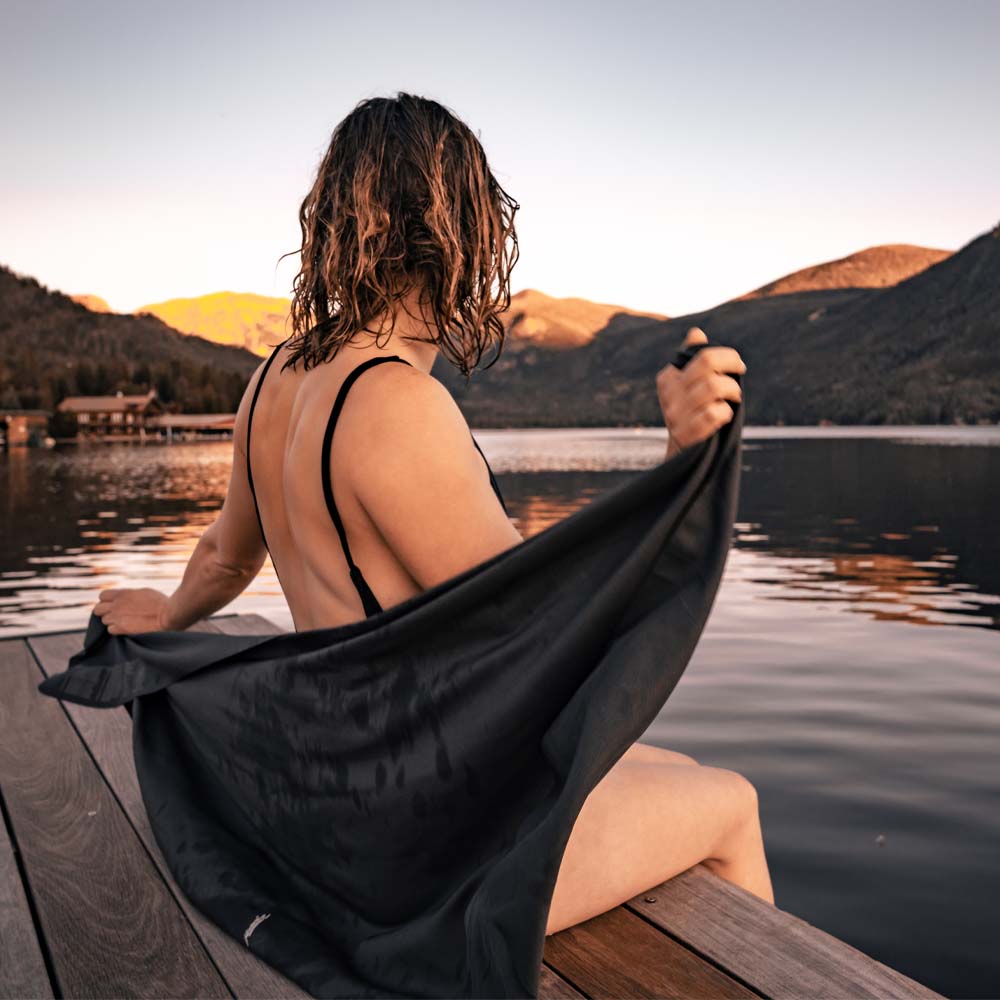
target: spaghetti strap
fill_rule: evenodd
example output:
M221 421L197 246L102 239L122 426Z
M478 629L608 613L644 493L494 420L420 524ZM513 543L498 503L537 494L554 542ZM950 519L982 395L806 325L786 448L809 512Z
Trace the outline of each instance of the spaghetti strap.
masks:
M348 392L359 376L368 369L382 363L394 361L410 365L407 361L396 355L368 359L356 366L345 378L338 393L328 421L324 437L321 460L322 485L327 508L338 534L349 570L350 576L361 599L366 616L370 617L381 612L383 608L371 589L362 572L353 559L342 520L335 504L330 471L330 456L333 434ZM492 470L474 436L472 436L473 443L485 462L492 486L505 512L507 508Z
M266 361L254 391L248 413L245 454L247 479L261 535L265 548L269 551L267 544L254 486L251 466L250 451L250 437L254 412L264 380L271 365L281 348L287 342L287 338L276 346Z
M486 457L475 438L472 434L472 441L482 457L488 471L490 482L493 489L505 513L509 514L507 507L498 483Z
M395 355L371 358L357 365L345 378L338 393L328 421L323 441L321 460L322 483L326 505L339 537L352 581L360 597L367 618L380 613L383 609L352 557L344 526L335 503L330 472L330 453L335 426L342 410L347 394L354 383L363 372L377 365L392 361L406 364L410 363Z

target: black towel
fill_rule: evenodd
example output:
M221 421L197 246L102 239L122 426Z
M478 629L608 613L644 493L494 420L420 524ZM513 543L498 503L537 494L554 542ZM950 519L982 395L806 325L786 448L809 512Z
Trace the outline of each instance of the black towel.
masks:
M263 636L170 632L112 636L92 614L83 649L38 688L47 695L95 707L128 706L133 715L135 765L152 828L172 874L192 902L220 927L315 997L535 997L545 929L560 859L587 795L654 720L690 660L715 598L729 549L738 497L743 406L735 403L735 418L706 440L690 446L510 550L368 620L336 628ZM681 351L675 363L682 367L705 343Z

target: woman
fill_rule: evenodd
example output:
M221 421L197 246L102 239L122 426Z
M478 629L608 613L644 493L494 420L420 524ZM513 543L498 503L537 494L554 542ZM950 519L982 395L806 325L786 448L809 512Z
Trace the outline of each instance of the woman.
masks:
M302 264L294 285L291 335L253 375L238 410L231 482L220 516L199 541L177 590L170 597L150 589L103 590L95 610L112 634L184 628L223 607L245 589L270 554L298 631L343 625L387 608L489 559L523 540L506 513L492 474L451 394L429 373L439 352L468 376L490 347L502 348L511 269L516 261L515 203L494 179L481 146L469 128L438 103L403 93L363 101L339 124L300 212ZM773 903L754 787L735 771L700 764L683 754L636 742L596 787L580 812L561 862L545 933L549 934L591 918L698 863ZM657 389L673 453L712 434L731 418L742 390L731 374L747 370L735 349L706 347L682 371L669 364L657 374ZM694 329L685 344L706 342L705 333Z

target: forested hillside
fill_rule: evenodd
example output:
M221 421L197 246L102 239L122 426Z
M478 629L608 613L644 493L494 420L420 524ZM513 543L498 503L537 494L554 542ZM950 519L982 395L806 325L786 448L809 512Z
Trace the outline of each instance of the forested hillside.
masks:
M237 407L247 380L260 360L248 351L216 344L175 331L153 317L96 312L60 293L49 290L32 278L20 276L0 265L0 405L52 410L65 395L85 394L138 393L154 387L167 406L189 412L233 412Z

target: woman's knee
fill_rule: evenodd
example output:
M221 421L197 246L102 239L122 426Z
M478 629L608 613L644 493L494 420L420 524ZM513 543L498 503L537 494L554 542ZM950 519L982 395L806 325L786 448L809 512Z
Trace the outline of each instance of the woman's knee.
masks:
M711 767L722 784L728 809L737 820L758 822L759 812L759 799L757 789L747 777L739 772L727 768Z

